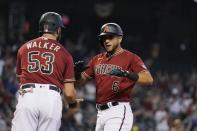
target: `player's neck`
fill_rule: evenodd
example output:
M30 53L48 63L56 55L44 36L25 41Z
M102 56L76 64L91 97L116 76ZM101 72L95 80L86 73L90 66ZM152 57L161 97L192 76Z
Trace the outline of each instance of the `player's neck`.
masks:
M41 36L44 37L50 39L56 40L57 38L57 36L53 34L46 33Z
M114 51L113 52L109 52L107 53L109 57L111 57L123 52L124 50L124 49L120 47L118 48Z

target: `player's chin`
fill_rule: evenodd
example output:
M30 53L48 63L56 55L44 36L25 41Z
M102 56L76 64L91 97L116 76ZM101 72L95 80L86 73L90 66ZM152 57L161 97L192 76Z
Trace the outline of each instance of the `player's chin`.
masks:
M105 47L105 48L107 52L111 52L112 50L112 48L110 47Z

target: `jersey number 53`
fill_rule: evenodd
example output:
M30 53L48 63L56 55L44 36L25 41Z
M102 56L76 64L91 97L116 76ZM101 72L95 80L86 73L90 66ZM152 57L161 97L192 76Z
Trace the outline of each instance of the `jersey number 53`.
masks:
M39 71L44 74L51 74L53 71L53 64L55 57L55 56L52 52L48 52L40 53L40 51L32 51L28 53L28 58L27 56L28 62L28 66L27 68L29 72L37 72Z

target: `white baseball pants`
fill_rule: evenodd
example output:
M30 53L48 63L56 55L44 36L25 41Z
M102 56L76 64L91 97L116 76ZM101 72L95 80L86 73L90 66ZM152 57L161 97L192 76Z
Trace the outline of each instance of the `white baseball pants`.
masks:
M133 115L129 102L119 102L119 104L115 106L112 106L105 110L98 110L97 118L96 127L95 131L131 131L131 130L133 123Z
M31 88L23 89L27 91L28 92L23 95L19 95L18 99L18 103L16 107L16 109L14 113L14 117L12 121L12 127L11 131L59 131L60 125L61 125L62 109L62 99L60 94L56 91L49 89L50 84L35 84L35 88Z

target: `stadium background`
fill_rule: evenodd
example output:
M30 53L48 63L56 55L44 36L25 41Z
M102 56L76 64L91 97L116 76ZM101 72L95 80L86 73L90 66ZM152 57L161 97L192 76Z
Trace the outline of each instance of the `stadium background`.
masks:
M137 84L132 93L133 93L132 107L135 117L133 131L162 131L158 128L167 129L176 126L182 125L185 131L196 131L197 125L197 47L197 0L151 0L147 1L143 0L139 1L135 0L84 0L79 1L75 0L39 1L13 1L1 0L0 3L0 131L10 131L11 121L16 102L17 90L17 83L15 75L16 50L26 41L38 36L38 24L39 18L45 11L54 11L60 13L63 17L66 28L63 32L61 43L71 52L75 61L84 59L87 62L91 57L102 50L98 42L98 36L101 25L107 22L116 22L121 26L124 32L123 47L141 56L147 66L153 75L155 81L153 86L149 87L142 87ZM77 111L73 114L64 109L63 114L61 131L94 131L96 117L95 100L95 87L92 81L85 85L77 85L78 97L85 97L85 101Z

